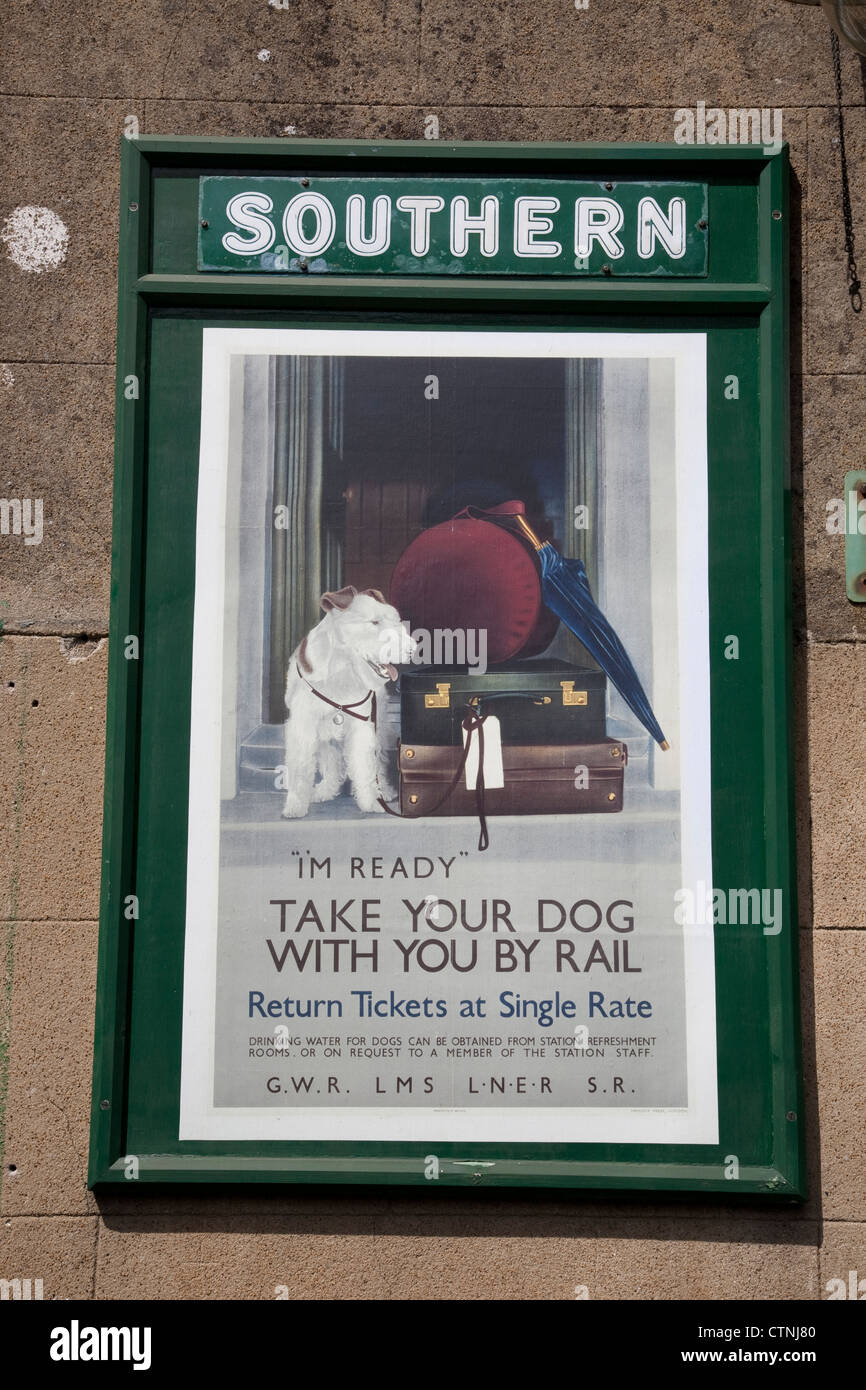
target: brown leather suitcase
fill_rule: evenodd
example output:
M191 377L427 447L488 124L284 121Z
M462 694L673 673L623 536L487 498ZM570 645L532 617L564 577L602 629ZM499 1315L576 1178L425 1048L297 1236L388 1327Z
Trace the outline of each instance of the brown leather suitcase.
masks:
M462 759L463 749L445 745L399 744L400 812L405 816L513 815L603 813L621 811L623 804L624 768L627 762L627 747L623 741L609 738L591 743L550 746L528 745L507 745L502 748L505 787L484 789L480 805L477 788L468 790L463 772L454 783Z

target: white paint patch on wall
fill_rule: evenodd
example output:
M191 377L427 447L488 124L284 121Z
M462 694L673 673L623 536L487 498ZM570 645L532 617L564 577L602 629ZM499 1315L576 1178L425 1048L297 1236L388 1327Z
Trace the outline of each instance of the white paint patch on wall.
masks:
M9 257L19 269L37 274L57 269L66 260L69 244L69 232L63 221L49 208L34 206L19 206L7 217L0 232L0 239L7 245Z
M59 638L60 649L70 663L76 663L87 660L101 651L107 640L106 638L90 638L82 635L63 638Z

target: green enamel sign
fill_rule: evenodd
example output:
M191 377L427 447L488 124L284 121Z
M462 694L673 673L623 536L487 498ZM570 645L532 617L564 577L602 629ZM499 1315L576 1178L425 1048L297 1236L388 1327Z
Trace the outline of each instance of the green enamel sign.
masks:
M560 276L706 276L708 250L707 187L701 183L532 179L266 177L245 179L215 176L201 179L198 269L236 272Z

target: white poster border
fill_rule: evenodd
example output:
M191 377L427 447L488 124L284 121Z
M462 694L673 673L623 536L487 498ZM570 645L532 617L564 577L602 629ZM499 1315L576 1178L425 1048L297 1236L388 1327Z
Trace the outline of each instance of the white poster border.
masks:
M719 1141L713 924L685 925L683 931L689 1106L680 1108L595 1107L455 1108L429 1107L274 1108L213 1106L220 827L220 786L230 370L232 356L260 355L476 358L662 358L674 361L675 403L682 864L682 885L712 886L708 554L706 334L497 330L234 329L203 328L201 428L197 511L190 745L189 824L184 970L180 1140L385 1142L715 1144Z

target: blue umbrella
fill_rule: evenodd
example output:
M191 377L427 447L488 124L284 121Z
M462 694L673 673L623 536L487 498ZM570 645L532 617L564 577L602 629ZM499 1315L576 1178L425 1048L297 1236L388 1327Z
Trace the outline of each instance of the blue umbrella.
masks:
M604 670L643 725L665 751L669 747L632 663L620 639L593 599L583 562L578 559L566 559L549 543L540 541L522 515L516 514L515 519L537 552L541 567L542 591L545 603L572 631Z

